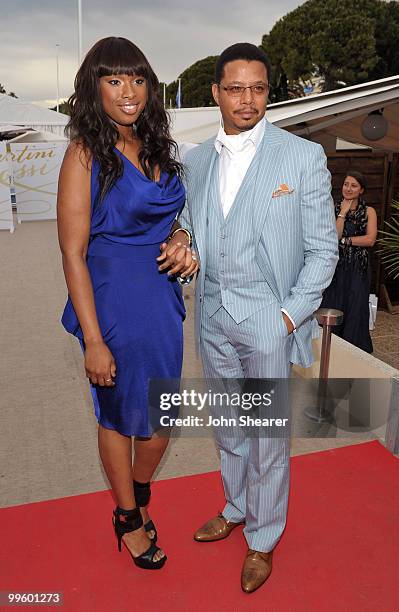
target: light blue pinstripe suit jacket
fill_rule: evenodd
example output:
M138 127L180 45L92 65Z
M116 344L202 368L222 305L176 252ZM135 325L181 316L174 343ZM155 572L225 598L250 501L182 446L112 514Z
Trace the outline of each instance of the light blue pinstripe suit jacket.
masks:
M338 258L338 244L331 188L331 177L326 165L326 157L321 146L291 134L266 121L263 139L255 156L260 156L257 174L251 179L256 181L252 217L248 217L248 223L239 230L253 232L257 248L257 262L279 304L290 314L296 325L290 360L305 367L311 365L313 358L311 340L318 332L317 324L311 317L320 304L323 290L330 284ZM207 214L211 174L215 159L218 154L214 146L214 137L188 152L185 158L187 199L186 204L179 218L179 222L192 233L194 246L199 254L201 267L196 284L196 336L199 348L201 341L201 322L206 264ZM275 197L271 197L281 184L287 184L292 193ZM248 171L244 181L252 174Z

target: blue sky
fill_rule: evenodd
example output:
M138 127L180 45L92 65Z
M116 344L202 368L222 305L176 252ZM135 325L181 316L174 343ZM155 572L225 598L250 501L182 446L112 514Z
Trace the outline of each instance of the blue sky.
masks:
M222 49L235 42L244 41L260 44L262 35L270 30L274 22L304 2L296 0L228 0L203 0L196 2L185 0L82 0L83 26L83 53L97 40L105 36L114 35L128 37L144 51L161 81L170 82L195 61L204 57L220 53ZM20 97L31 101L54 102L56 95L56 44L60 45L59 52L60 95L65 98L73 92L73 81L77 68L77 0L1 0L2 14L8 18L0 21L0 83Z

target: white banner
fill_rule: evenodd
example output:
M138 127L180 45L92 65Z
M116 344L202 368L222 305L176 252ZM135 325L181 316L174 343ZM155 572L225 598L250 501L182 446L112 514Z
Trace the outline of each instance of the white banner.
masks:
M68 142L63 141L36 143L10 142L13 177L15 189L18 222L32 220L39 220L56 219L57 186L60 167Z
M0 230L8 230L12 232L14 231L10 186L10 173L9 162L7 158L6 144L5 141L0 141Z

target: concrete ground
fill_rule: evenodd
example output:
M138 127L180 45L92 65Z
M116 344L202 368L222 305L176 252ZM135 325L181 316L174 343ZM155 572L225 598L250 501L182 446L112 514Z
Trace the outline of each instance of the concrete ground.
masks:
M0 374L1 378L0 441L0 503L2 507L100 490L108 487L98 456L96 439L97 431L87 380L83 372L82 357L78 341L64 331L59 321L66 299L66 291L58 247L55 222L44 221L20 224L13 235L5 231L0 233L0 258L2 263L0 281ZM162 479L218 469L219 459L212 437L203 438L173 438L156 477ZM194 350L193 327L193 297L192 288L184 289L188 315L185 325L185 351L183 377L188 378L201 378L201 367ZM306 453L356 442L363 438L296 438L291 445L293 454ZM379 312L374 337L379 352L389 355L396 350L395 358L399 359L398 346L393 339L394 333L399 334L399 318L390 317L378 336Z
M373 345L373 356L382 361L399 370L399 314L392 315L385 311L377 311L377 324L375 328L371 333Z

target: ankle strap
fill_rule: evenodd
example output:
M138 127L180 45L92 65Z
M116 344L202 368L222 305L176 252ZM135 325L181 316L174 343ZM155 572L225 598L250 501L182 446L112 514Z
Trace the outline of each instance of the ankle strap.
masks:
M151 487L150 489L151 483L149 482L143 483L133 480L134 495L137 506L142 507L147 506L150 500L151 494Z
M143 520L140 511L139 507L129 510L124 509L118 506L113 512L115 519L126 534L127 533L139 529L143 524Z

